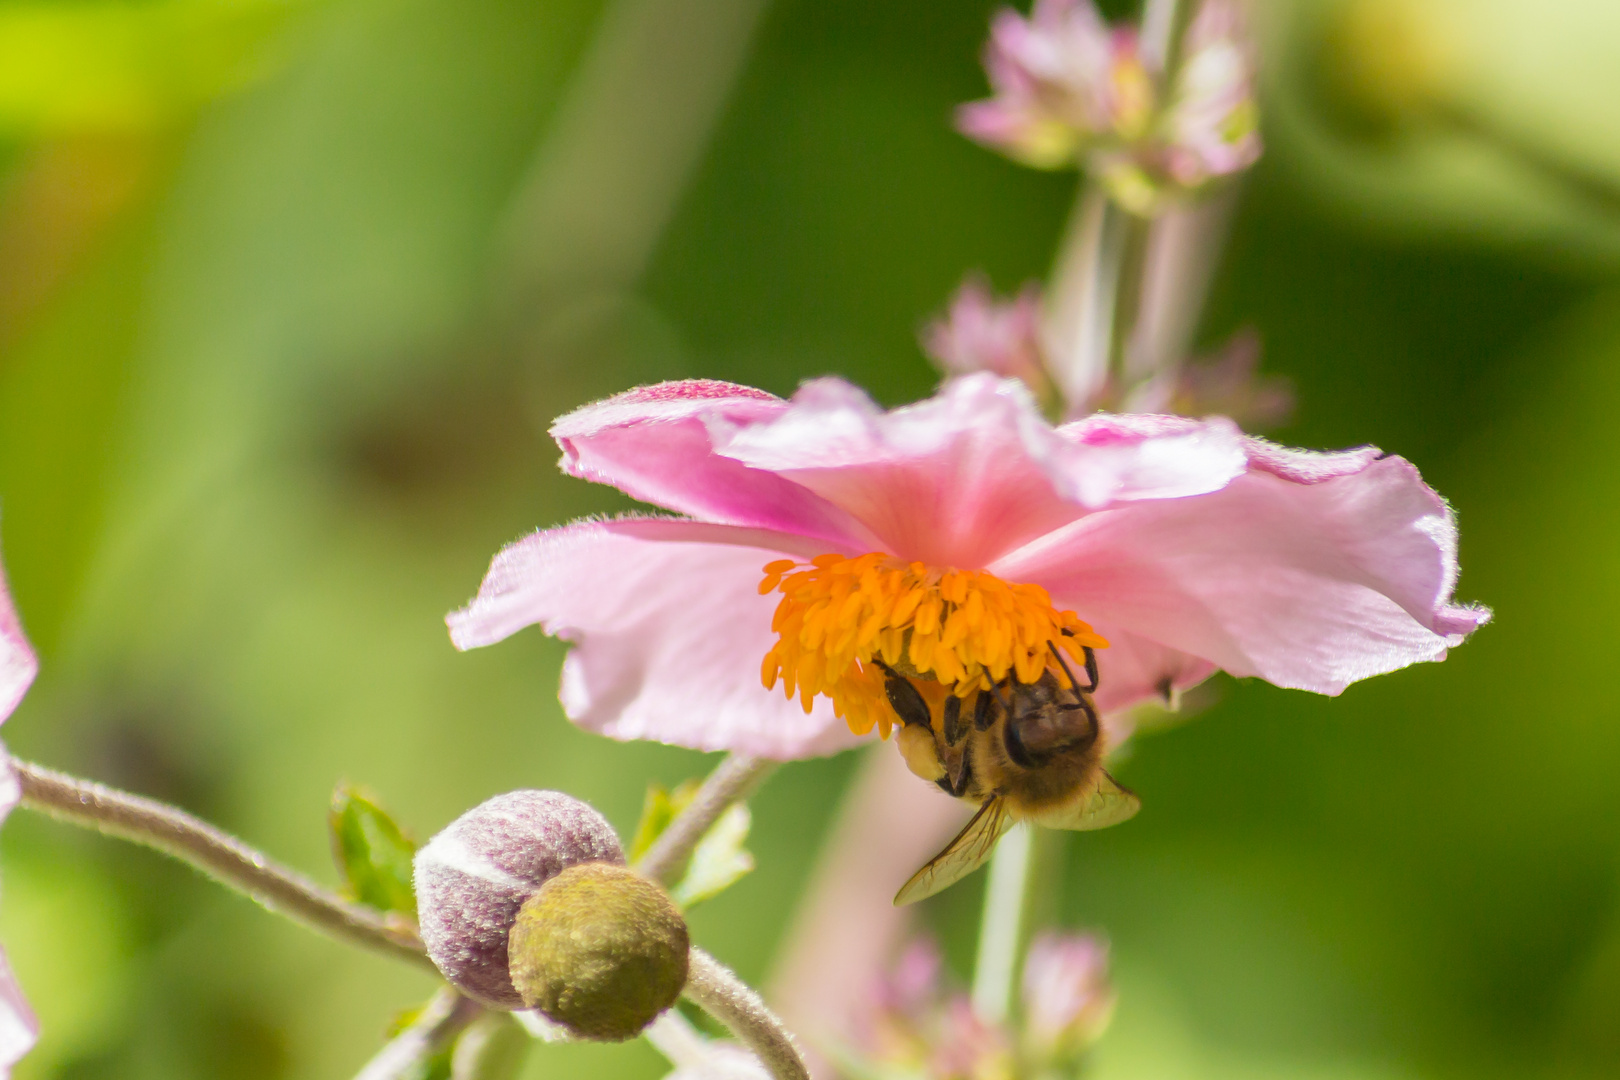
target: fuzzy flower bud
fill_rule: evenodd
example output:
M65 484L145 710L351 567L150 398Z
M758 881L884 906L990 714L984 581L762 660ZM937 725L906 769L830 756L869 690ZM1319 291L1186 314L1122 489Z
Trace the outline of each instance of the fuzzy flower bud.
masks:
M527 1007L509 974L508 937L525 902L565 869L584 863L624 864L621 844L606 819L585 803L559 792L523 790L499 795L464 813L417 852L414 869L421 935L430 957L449 981L466 994L493 1008L516 1011Z
M602 1041L622 1041L635 1037L660 1013L672 1005L687 981L690 941L685 921L664 889L624 867L600 862L571 867L550 880L523 905L510 937L511 976L525 1004L579 1036Z

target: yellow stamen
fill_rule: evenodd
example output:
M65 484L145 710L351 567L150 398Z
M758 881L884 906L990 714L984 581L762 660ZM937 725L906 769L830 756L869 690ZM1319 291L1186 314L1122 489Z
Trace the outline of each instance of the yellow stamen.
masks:
M1106 648L1107 642L1071 611L1056 611L1046 590L1034 584L1010 584L985 571L932 568L876 552L853 558L832 554L818 556L806 564L780 559L765 566L760 594L782 593L771 627L780 637L762 660L762 682L773 690L779 678L789 699L797 696L808 713L816 696L825 694L853 732L864 735L877 726L885 740L897 719L887 699L880 660L916 682L936 711L948 692L964 698L1002 682L1011 674L1023 683L1035 683L1050 666L1067 683L1053 655L1054 646L1083 664L1085 648Z

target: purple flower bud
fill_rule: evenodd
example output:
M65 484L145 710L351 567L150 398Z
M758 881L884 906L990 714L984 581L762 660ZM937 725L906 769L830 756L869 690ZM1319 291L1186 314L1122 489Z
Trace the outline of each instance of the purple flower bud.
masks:
M496 1009L518 1010L526 1007L509 974L508 937L523 905L546 882L568 867L590 862L625 863L620 842L606 819L585 803L560 792L524 790L499 795L464 813L417 852L414 869L421 935L430 957L449 981L470 996Z

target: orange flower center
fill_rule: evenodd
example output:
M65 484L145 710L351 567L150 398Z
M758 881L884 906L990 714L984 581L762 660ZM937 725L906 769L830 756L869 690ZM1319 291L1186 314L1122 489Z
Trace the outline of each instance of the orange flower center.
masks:
M875 552L851 558L835 554L820 555L805 564L787 558L765 565L760 594L782 593L771 627L779 638L763 659L762 681L771 690L780 679L789 698L797 694L808 713L816 696L826 695L854 733L864 735L877 726L885 739L898 719L886 698L883 665L925 686L925 697L933 698L942 689L963 698L1012 678L1034 684L1049 666L1067 683L1054 649L1061 649L1083 664L1085 648L1106 648L1107 642L1071 611L1056 611L1046 590L1034 584L1010 584L987 572L933 567Z

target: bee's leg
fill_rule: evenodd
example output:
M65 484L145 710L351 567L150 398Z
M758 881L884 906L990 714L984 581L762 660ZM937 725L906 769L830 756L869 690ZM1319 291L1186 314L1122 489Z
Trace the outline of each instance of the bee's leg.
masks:
M950 793L958 798L966 793L972 780L970 761L972 743L967 743L964 747L957 769L955 777L951 778L951 784Z
M991 705L994 699L990 691L979 691L974 711L973 724L975 731L985 731L990 727L994 719L991 713Z
M1099 677L1094 650L1090 647L1083 647L1086 660L1086 669L1090 685L1082 686L1078 683L1061 652L1052 643L1048 641L1049 648L1055 658L1061 666L1071 685L1075 690L1084 693L1093 693L1099 686Z
M910 682L896 673L885 664L878 660L879 666L886 672L885 687L886 695L893 709L905 725L919 724L931 728L931 715L927 705L920 693Z
M962 699L952 693L946 699L943 706L943 736L947 745L954 747L966 736L967 732L960 721Z

